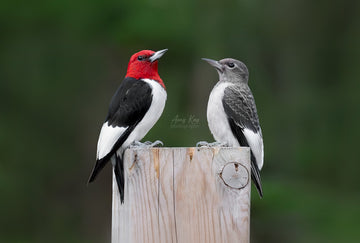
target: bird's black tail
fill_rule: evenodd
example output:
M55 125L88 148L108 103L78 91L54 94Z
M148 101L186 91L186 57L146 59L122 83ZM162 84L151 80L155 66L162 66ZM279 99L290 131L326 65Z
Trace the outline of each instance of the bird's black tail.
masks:
M263 194L261 182L260 171L255 158L252 151L251 152L251 177L261 198L263 197ZM243 146L250 147L247 141L241 128L236 123L233 119L229 118L228 120L232 131L239 142L240 146Z
M124 201L124 170L123 159L122 159L124 152L123 153L122 151L121 156L116 153L114 153L115 160L114 171L119 191L120 195L121 203L125 202ZM90 176L88 182L89 183L93 182L96 178L98 174L104 167L110 159L110 155L103 158L104 159L97 160Z
M263 197L263 194L261 182L260 171L257 164L254 156L252 152L251 153L251 177L261 198Z
M124 174L124 170L123 157L124 153L123 151L121 155L117 155L119 154L115 153L115 163L114 170L115 176L119 190L121 203L125 202L124 201L124 189L125 185Z
M109 160L109 157L107 156L99 160L96 160L96 162L91 174L88 180L88 184L89 183L93 182L96 178L99 172L102 170Z

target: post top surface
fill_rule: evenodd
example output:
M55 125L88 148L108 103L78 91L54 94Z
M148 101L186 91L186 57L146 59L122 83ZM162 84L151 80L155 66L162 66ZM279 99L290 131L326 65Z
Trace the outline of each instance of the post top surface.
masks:
M151 150L156 149L163 150L182 149L187 149L202 150L238 150L236 149L243 150L249 150L250 152L250 148L248 147L129 147L128 150Z

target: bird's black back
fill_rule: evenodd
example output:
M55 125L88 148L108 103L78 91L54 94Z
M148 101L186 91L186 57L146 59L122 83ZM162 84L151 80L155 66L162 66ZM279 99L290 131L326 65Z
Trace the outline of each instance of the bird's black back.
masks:
M108 122L110 126L126 127L134 124L140 121L144 116L149 108L151 104L152 98L152 90L149 84L144 81L128 77L123 80L120 86L117 90L112 98L107 116L104 122Z

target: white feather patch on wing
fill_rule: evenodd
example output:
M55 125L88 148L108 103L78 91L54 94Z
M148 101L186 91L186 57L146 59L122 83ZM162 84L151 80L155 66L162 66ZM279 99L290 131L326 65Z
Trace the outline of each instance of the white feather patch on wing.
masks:
M263 160L264 154L263 145L263 141L262 137L261 132L254 133L252 130L246 128L243 130L244 136L245 136L252 151L255 157L259 169L260 171L263 166Z
M108 125L108 121L104 123L101 129L97 146L97 159L101 159L107 155L111 150L115 144L116 142L127 128L128 127L113 127Z

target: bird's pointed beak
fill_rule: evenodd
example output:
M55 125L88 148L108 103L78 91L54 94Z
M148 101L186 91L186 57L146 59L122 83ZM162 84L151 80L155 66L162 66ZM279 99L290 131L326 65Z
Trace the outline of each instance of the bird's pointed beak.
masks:
M153 62L159 59L164 55L167 50L168 52L168 49L164 49L156 52L149 58L150 62Z
M201 59L207 62L212 66L215 67L218 72L223 73L224 69L223 71L223 66L217 61L210 59L207 58L203 58Z

